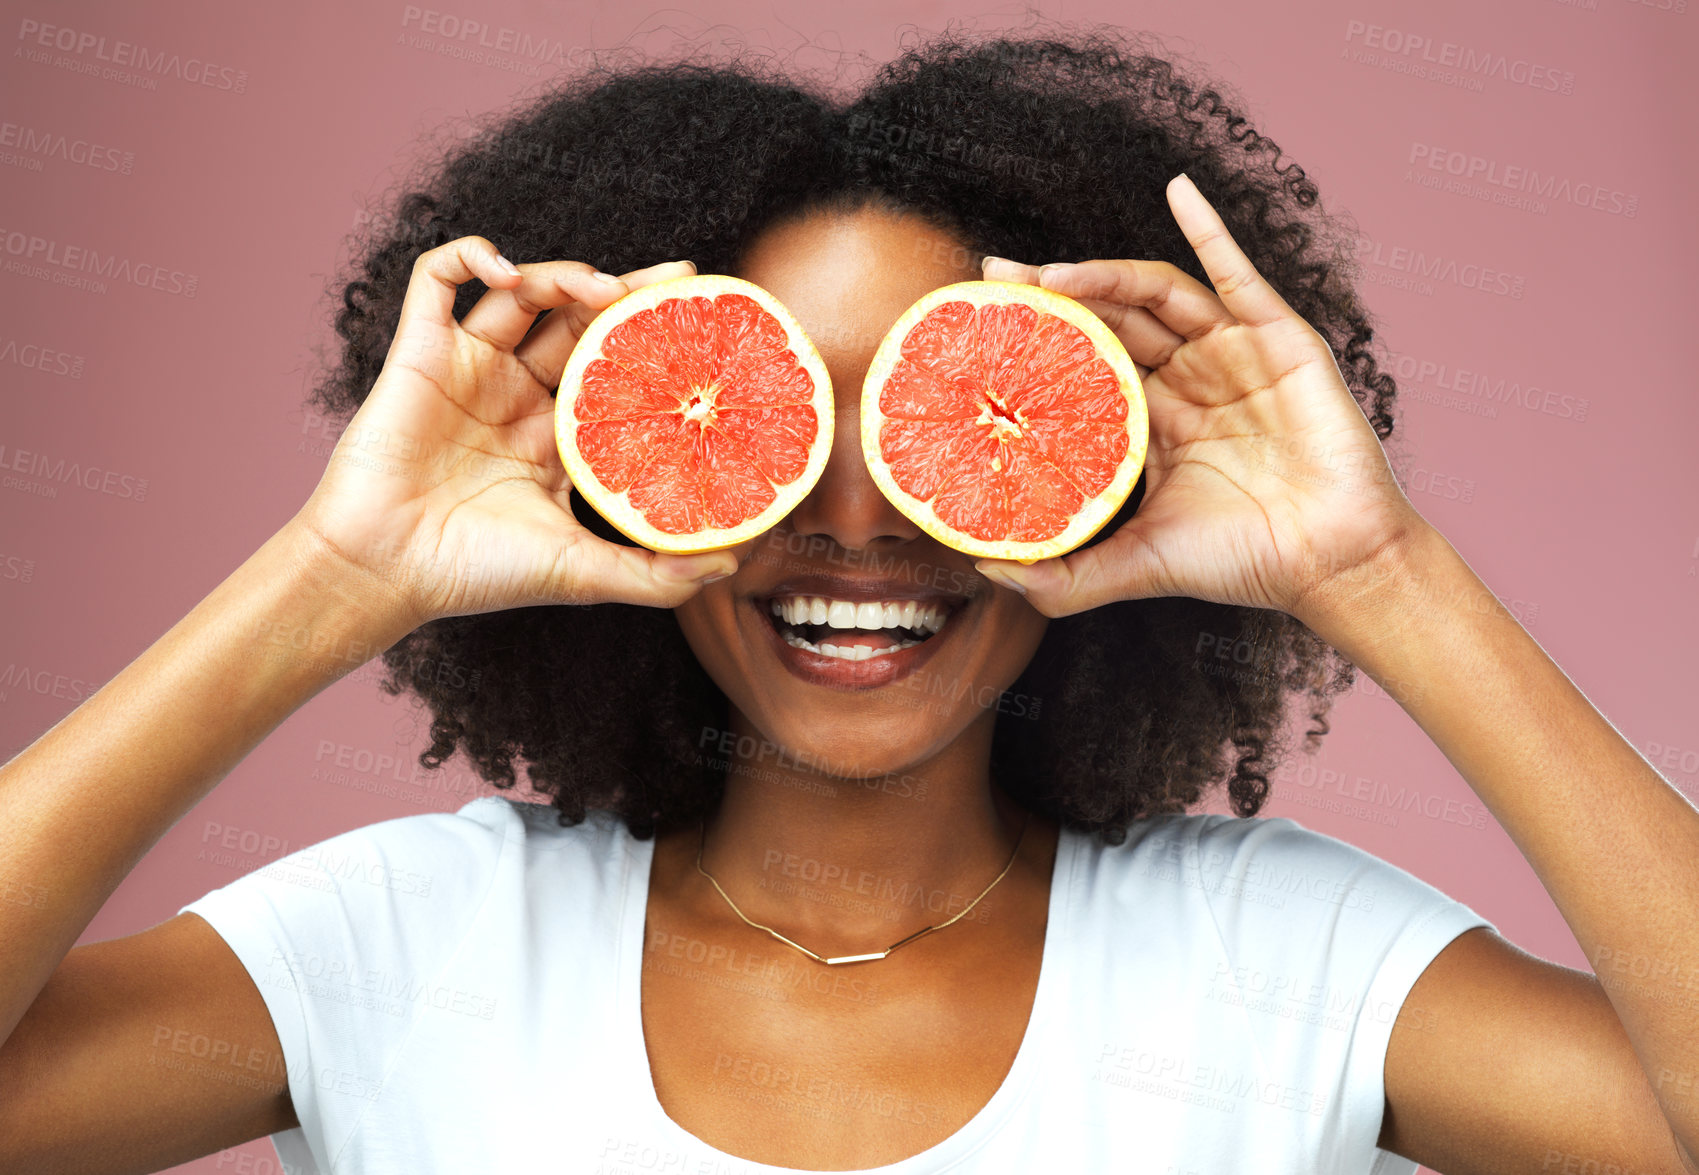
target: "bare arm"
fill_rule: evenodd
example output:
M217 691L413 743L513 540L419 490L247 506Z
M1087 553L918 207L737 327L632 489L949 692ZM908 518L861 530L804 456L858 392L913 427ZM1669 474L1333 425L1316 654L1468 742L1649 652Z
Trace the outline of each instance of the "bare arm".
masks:
M1167 186L1171 208L1214 288L1165 261L1099 259L1042 268L988 258L987 277L1037 283L1097 308L1141 365L1152 424L1146 495L1134 516L1103 542L1034 565L982 560L977 566L1054 618L1116 600L1179 595L1290 613L1396 695L1516 843L1573 931L1597 977L1537 960L1487 932L1466 932L1440 953L1408 998L1437 1032L1400 1020L1388 1045L1384 1144L1449 1172L1699 1171L1699 1016L1693 987L1699 959L1699 813L1606 720L1403 494L1378 440L1326 342L1255 269L1195 183L1178 176Z
M284 528L112 681L0 769L0 1167L2 1171L151 1172L296 1123L278 1038L262 996L236 956L206 921L187 913L124 939L71 946L140 858L278 724L320 690L430 620L529 605L614 601L672 607L697 591L704 576L736 570L735 554L659 555L602 541L570 514L570 485L554 445L549 391L587 322L627 289L679 272L675 262L599 283L588 263L562 260L513 269L483 237L461 237L417 259L386 366L345 432L314 495ZM490 288L462 321L452 318L455 289L476 275ZM241 1059L244 1079L197 1064L196 1039L207 1041L206 1058Z
M0 875L22 899L0 903L0 1041L9 1036L81 933L142 856L270 732L316 693L400 639L412 626L355 571L323 546L311 532L292 523L281 530L135 661L0 769Z
M0 1042L5 1040L93 916L146 851L281 721L313 695L430 619L536 604L619 601L669 607L694 594L703 575L736 569L733 555L662 556L597 540L569 512L570 484L555 447L550 387L596 310L631 288L677 272L676 264L634 271L615 283L596 282L586 262L543 262L520 273L482 237L463 237L421 255L415 264L386 366L345 432L316 491L288 525L130 666L0 770L0 883L28 899L0 901ZM456 289L475 275L491 287L461 323L452 317Z
M314 694L400 638L412 627L362 573L331 553L313 533L293 523L282 529L136 660L0 770L0 874L14 900L0 902L0 1015L0 1170L152 1171L296 1124L278 1039L263 998L235 955L211 927L188 913L137 934L72 949L72 945L136 862L278 724ZM209 1064L203 1042L221 1042L225 1069Z
M1699 1100L1693 1094L1699 1063L1699 1018L1694 979L1699 967L1699 813L1594 707L1436 530L1420 527L1410 541L1332 581L1301 618L1375 680L1412 686L1405 708L1477 793L1530 863L1592 964L1595 976L1560 967L1499 945L1454 944L1410 995L1423 1008L1447 1007L1438 1034L1395 1030L1386 1073L1391 1149L1448 1171L1535 1169L1553 1155L1605 1160L1631 1157L1651 1170L1692 1171L1699 1144Z

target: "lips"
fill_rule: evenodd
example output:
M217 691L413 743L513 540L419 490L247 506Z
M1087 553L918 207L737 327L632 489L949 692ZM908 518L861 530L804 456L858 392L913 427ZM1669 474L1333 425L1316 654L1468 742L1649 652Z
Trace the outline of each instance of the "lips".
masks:
M855 600L800 594L770 598L768 610L781 626L781 636L792 647L825 656L848 660L864 660L914 647L940 632L952 610L945 601Z
M933 650L919 651L939 636L970 598L887 580L857 580L846 577L815 576L788 580L753 601L778 638L780 659L797 675L824 684L870 686L886 682L919 665Z

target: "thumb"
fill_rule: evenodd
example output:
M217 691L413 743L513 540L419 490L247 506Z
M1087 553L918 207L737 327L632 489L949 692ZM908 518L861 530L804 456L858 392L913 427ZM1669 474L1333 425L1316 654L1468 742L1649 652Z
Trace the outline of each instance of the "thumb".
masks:
M664 606L676 606L701 587L734 574L740 565L734 552L723 550L687 555L650 552L647 557L649 577L657 586L658 598Z
M736 560L723 551L688 555L666 554L614 543L586 534L572 547L571 559L560 565L546 592L549 602L582 604L616 602L668 608L677 606L695 594L706 583L737 571Z
M994 582L1023 595L1035 609L1052 618L1070 615L1109 603L1166 594L1160 586L1161 562L1141 534L1134 518L1097 546L1028 564L1007 560L979 560L974 568Z

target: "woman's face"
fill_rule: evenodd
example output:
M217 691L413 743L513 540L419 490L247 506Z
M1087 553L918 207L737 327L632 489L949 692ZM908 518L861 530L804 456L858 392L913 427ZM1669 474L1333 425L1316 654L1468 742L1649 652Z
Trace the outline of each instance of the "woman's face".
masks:
M849 777L903 773L926 762L954 742L976 718L992 721L1000 694L1028 664L1048 622L1019 596L977 575L970 557L942 546L894 508L871 480L863 460L859 425L862 382L877 345L896 320L917 298L942 285L979 278L978 254L916 218L865 209L852 214L816 214L771 227L755 240L738 275L772 293L793 313L829 368L836 410L833 449L814 491L778 526L764 536L735 575L710 585L674 611L696 657L757 734L827 774Z

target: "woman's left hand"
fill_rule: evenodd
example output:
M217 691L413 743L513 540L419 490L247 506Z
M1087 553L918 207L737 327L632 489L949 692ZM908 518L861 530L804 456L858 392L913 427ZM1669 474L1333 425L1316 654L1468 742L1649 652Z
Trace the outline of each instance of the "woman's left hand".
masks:
M1301 611L1319 585L1392 549L1427 525L1398 487L1376 433L1349 390L1327 342L1260 276L1197 188L1182 174L1167 185L1170 208L1213 284L1213 291L1169 262L1099 259L1041 269L992 257L984 263L984 278L1031 283L1078 300L1101 316L1138 364L1150 418L1145 495L1134 517L1091 548L1031 564L982 559L976 567L1024 590L1033 607L1054 618L1122 599L1179 596L1292 612Z

